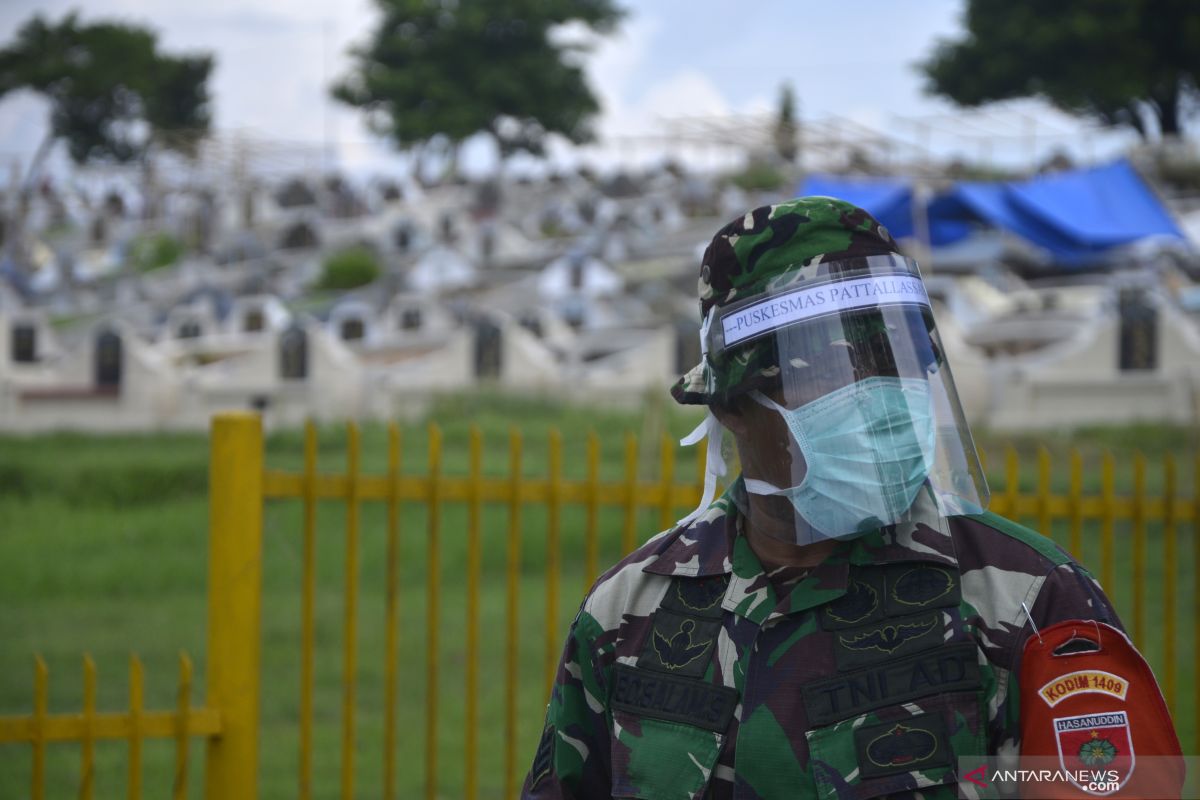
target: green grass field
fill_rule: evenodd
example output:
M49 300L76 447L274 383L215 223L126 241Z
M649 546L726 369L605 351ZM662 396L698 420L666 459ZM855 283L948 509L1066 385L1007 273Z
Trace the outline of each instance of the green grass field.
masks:
M174 706L178 651L189 651L197 666L195 704L202 702L206 593L207 441L203 435L55 436L0 439L0 714L28 713L32 703L33 653L41 653L50 667L50 711L77 712L82 698L81 655L91 652L99 668L99 708L118 711L128 702L128 656L135 650L146 665L148 709ZM655 441L662 432L681 436L699 419L652 403L639 413L583 409L489 397L449 398L430 415L445 431L446 472L465 474L468 426L478 424L485 437L485 473L506 475L508 430L515 425L525 435L525 475L544 476L549 429L562 430L567 476L582 478L585 433L595 429L602 441L602 479L621 475L623 436L628 430ZM299 501L271 502L265 516L261 797L295 797L298 760L301 541ZM344 506L329 501L318 508L317 672L314 794L335 797L339 783L344 542ZM438 783L443 797L461 796L464 774L466 584L465 507L450 505L444 514L439 663ZM401 555L398 796L414 796L423 786L425 667L425 511L415 504L402 510ZM363 506L356 784L358 797L377 797L382 783L382 729L385 546L383 505L372 502ZM503 707L505 508L485 509L481 626L479 761L481 797L500 797L503 772ZM544 705L543 659L545 636L545 510L526 507L522 534L518 771L526 769L540 728ZM1056 486L1066 487L1064 452L1077 445L1089 460L1107 448L1118 457L1118 488L1128 492L1132 450L1139 447L1151 460L1147 488L1153 493L1162 485L1161 456L1172 451L1181 461L1180 486L1190 496L1196 432L1142 427L1015 440L1023 456L1022 485L1033 488L1035 448L1045 443L1057 457ZM1180 535L1177 606L1178 726L1187 751L1195 752L1192 676L1198 655L1193 648L1193 546L1189 528ZM566 509L563 516L562 592L555 647L585 590L582 510ZM1163 533L1152 525L1148 542L1145 629L1140 632L1149 659L1163 675ZM47 797L74 796L78 780L79 746L58 744L49 748ZM0 745L0 798L28 796L30 762L27 745ZM126 789L125 743L97 746L96 796L121 796ZM172 785L173 743L145 744L145 797L168 797ZM1127 526L1117 526L1117 581L1110 591L1128 626L1132 620L1131 546ZM297 431L268 436L267 459L270 467L296 469L302 461L302 438ZM404 472L425 472L426 429L423 421L403 427ZM370 425L363 432L363 470L382 474L386 460L384 428ZM322 430L320 467L330 472L344 469L345 430ZM620 511L601 514L601 568L619 558ZM1000 476L1003 439L980 435L994 480ZM198 739L192 749L191 796L201 796L203 749ZM1083 560L1099 570L1098 529L1088 528ZM643 538L657 531L657 512L646 510L637 529ZM680 450L678 476L694 475L694 452ZM647 479L657 474L657 451L647 446L642 459ZM1095 467L1084 480L1088 490L1099 484ZM1064 523L1052 533L1064 545L1068 534Z

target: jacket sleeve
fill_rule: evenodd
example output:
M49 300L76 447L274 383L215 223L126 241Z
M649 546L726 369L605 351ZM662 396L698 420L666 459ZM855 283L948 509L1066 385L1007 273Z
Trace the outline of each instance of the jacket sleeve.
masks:
M1125 630L1114 608L1096 580L1086 568L1072 560L1058 566L1048 574L1030 611L1034 623L1040 629L1068 619L1095 620ZM1030 636L1034 631L1028 629Z
M1180 757L1181 749L1167 705L1150 666L1127 637L1102 633L1102 628L1077 624L1075 620L1098 621L1119 629L1119 621L1097 584L1076 564L1063 564L1054 571L1063 575L1061 580L1044 584L1033 615L1040 623L1039 632L1027 637L1021 664L1021 754L1049 758L1057 754L1060 764L1067 765L1063 737L1072 733L1058 728L1064 720L1094 720L1103 733L1093 730L1091 734L1100 753L1098 763L1084 758L1084 749L1078 749L1080 764L1103 764L1119 770L1122 793L1137 797L1180 798L1185 771ZM1153 766L1133 771L1133 762L1140 756L1154 756ZM1073 748L1083 748L1089 741L1074 740ZM1051 627L1048 622L1064 622ZM1124 752L1122 760L1112 760Z
M1021 684L1020 666L1025 643L1040 630L1069 619L1094 620L1105 623L1121 630L1125 629L1114 608L1098 582L1086 568L1070 559L1055 566L1046 576L1029 610L1030 618L1023 619L1024 625L1012 653L1011 672L1005 706L1005 738L1018 745L1020 741L1020 710L1021 692L1031 690Z
M610 797L611 778L609 725L606 699L609 667L601 665L604 629L582 609L571 626L552 690L541 737L532 766L525 780L521 795L524 800L585 800Z

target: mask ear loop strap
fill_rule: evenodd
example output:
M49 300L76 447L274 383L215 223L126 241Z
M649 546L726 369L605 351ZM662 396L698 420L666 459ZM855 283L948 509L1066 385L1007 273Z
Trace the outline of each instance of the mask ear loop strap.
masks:
M693 511L676 523L676 527L686 526L707 509L715 497L716 477L726 475L727 468L721 452L722 426L710 410L704 420L690 433L679 441L682 446L692 446L707 438L707 447L704 486L700 503Z
M677 521L676 527L683 527L689 524L709 507L715 497L716 477L726 475L727 469L721 451L721 444L723 428L710 409L703 421L691 432L680 440L682 446L693 446L706 437L708 441L707 447L704 485L699 505L689 514ZM709 347L709 333L715 318L715 305L702 320L699 335L702 361L707 362ZM710 370L708 389L712 389L712 375Z

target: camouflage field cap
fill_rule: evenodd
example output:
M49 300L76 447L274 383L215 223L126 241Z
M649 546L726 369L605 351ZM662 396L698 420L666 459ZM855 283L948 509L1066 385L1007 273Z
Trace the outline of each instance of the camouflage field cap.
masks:
M864 210L848 202L826 197L805 197L755 209L724 226L713 238L703 255L698 289L702 324L711 310L759 294L791 272L848 259L900 253L897 245L885 227ZM672 397L681 404L722 403L753 389L767 389L779 381L780 369L774 345L769 341L759 341L717 359L709 353L671 388Z

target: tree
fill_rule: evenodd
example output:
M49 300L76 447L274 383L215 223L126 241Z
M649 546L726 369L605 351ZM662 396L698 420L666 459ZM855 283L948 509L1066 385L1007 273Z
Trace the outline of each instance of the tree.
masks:
M83 25L72 12L55 25L37 14L20 28L13 42L0 51L0 96L23 87L40 93L51 102L50 129L28 173L32 178L55 141L65 139L72 160L81 164L92 159L125 162L141 157L152 144L190 153L210 126L207 83L214 62L210 55L174 56L159 52L155 33L144 28L110 21Z
M352 247L333 254L326 259L322 266L322 273L317 283L317 288L342 290L356 288L370 283L377 279L381 272L378 260L372 251L364 247Z
M145 273L175 264L184 255L184 245L177 239L168 233L157 233L141 236L134 240L130 247L128 255L129 264L137 273Z
M353 71L331 88L335 99L365 110L369 126L402 148L443 146L453 154L462 141L480 132L492 135L503 158L520 151L543 155L547 134L559 134L578 144L592 138L591 122L600 107L586 81L578 56L587 48L580 42L568 42L559 32L570 22L597 33L609 32L623 15L612 0L376 0L383 18L367 44L353 50Z
M943 41L920 67L928 80L926 90L966 106L1025 96L1042 96L1061 109L1094 117L1108 125L1130 125L1146 140L1157 130L1162 135L1179 135L1186 107L1196 99L1200 62L1200 5L1190 0L1061 0L1051 3L1034 0L967 0L965 36L957 41Z
M790 83L785 83L781 90L779 110L773 133L774 143L778 155L787 164L795 163L798 153L797 132L794 91Z

